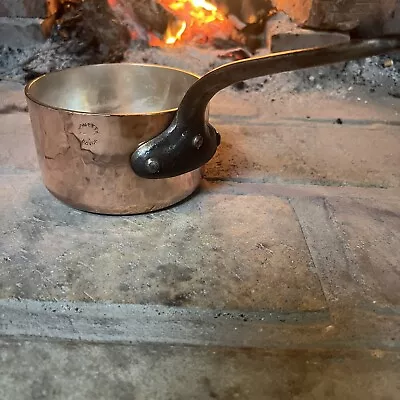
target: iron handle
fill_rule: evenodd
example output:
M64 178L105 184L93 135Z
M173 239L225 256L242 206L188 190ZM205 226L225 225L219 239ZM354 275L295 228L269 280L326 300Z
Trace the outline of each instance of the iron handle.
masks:
M219 91L235 83L252 78L279 73L368 57L374 55L383 54L400 48L400 35L373 39L361 40L320 48L309 49L278 53L228 63L207 73L191 86L180 103L176 114L170 126L158 136L142 144L131 156L131 165L136 174L143 178L154 179L174 177L194 170L201 167L213 157L220 141L219 134L206 120L205 116L208 103Z

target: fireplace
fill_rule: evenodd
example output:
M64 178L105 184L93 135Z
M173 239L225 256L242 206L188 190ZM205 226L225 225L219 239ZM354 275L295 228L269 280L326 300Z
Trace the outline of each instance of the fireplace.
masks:
M368 37L395 33L400 31L400 2L395 0L374 0L368 1L350 0L338 2L329 0L248 0L244 1L230 0L39 0L28 1L18 0L0 5L1 30L0 38L0 79L13 80L25 82L44 73L80 65L115 62L139 62L170 65L202 74L216 66L235 60L275 52L328 45L347 41L354 37ZM391 81L390 93L397 94L398 62L396 54L385 57L379 57L332 67L325 67L309 73L296 72L300 86L323 86L333 79L354 83L364 83L370 85L372 90L384 81ZM235 89L260 90L268 79L255 80L237 85Z

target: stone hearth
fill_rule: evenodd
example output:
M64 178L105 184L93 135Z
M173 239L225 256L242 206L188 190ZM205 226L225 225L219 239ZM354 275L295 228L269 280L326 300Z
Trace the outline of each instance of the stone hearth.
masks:
M398 380L400 338L398 317L400 300L398 287L400 228L400 172L399 100L384 93L370 92L365 86L344 87L343 92L334 87L304 87L301 92L279 90L278 80L258 90L227 90L217 96L211 107L212 120L222 133L222 145L216 157L207 166L201 191L185 202L171 209L147 215L118 218L85 214L62 205L45 190L39 174L29 120L20 83L0 83L0 221L3 239L0 243L1 372L0 393L1 399L86 399L115 398L156 399L175 398L310 399L368 398L373 392L391 400L399 397Z
M222 143L215 157L206 165L201 190L180 205L152 214L127 217L98 216L71 209L52 197L42 185L23 89L26 61L44 73L54 57L71 66L71 57L37 37L33 40L21 29L25 43L2 47L0 93L0 399L98 400L103 399L341 399L399 399L398 373L400 366L400 253L400 120L399 61L394 54L355 62L256 79L238 84L219 93L211 103L211 120L221 133ZM202 73L229 60L220 58L220 50L185 46L169 50L144 47L134 42L126 52L123 61L165 64ZM38 30L43 13L42 2L17 0L0 2L0 17ZM296 17L301 30L308 27L332 1L297 2L310 8L303 19ZM371 5L395 4L376 0Z

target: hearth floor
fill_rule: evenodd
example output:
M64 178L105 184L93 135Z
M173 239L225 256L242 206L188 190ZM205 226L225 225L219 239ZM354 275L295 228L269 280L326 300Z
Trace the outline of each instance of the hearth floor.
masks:
M127 217L98 216L74 210L53 199L41 182L22 85L0 81L0 358L0 399L324 399L399 399L400 391L400 100L360 90L345 97L322 91L282 93L223 91L212 103L212 120L222 134L222 144L216 157L207 165L201 189L188 200L167 210L147 215Z

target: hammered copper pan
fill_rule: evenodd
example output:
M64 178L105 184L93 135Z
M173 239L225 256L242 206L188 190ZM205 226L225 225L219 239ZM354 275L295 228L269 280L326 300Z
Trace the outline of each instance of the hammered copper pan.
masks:
M199 79L196 75L177 69L153 65L131 64L109 64L85 66L51 73L38 78L27 85L25 89L40 167L45 185L54 196L73 207L92 212L108 214L137 214L161 209L176 203L190 195L200 183L202 166L212 158L219 144L219 134L208 122L208 103L217 92L234 83L255 77L365 57L400 49L400 36L352 42L328 47L280 53L234 62L213 70Z

